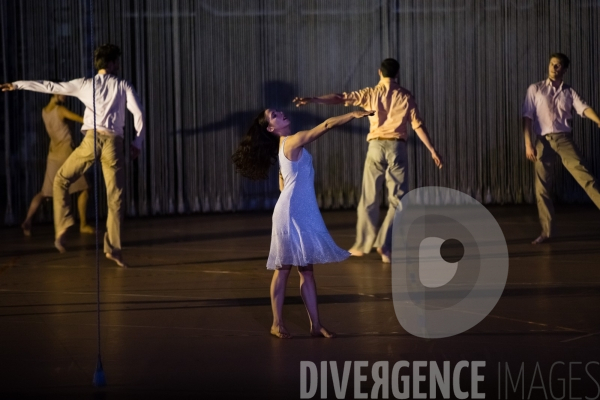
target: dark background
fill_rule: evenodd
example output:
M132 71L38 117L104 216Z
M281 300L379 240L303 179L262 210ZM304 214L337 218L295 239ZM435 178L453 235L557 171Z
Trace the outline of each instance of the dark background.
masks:
M287 112L297 130L312 126L326 118L351 109L313 105L295 110L291 98L354 90L378 83L377 69L382 58L396 57L401 63L399 82L413 92L433 140L445 159L445 168L438 172L423 145L412 134L409 142L410 188L437 184L465 191L484 203L534 203L532 166L525 158L520 123L520 107L528 85L545 78L550 52L561 51L571 56L572 65L566 79L592 107L600 107L598 74L600 34L600 3L594 0L455 0L372 1L356 0L179 0L114 0L96 1L92 11L85 0L8 0L0 3L1 46L0 79L8 82L24 79L70 79L92 75L91 58L93 46L110 41L123 48L121 75L135 85L146 111L147 139L139 161L127 164L127 212L129 216L201 212L271 209L279 195L275 168L268 181L253 183L236 175L229 158L253 117L264 107L277 107ZM41 188L49 142L40 116L49 96L30 92L0 94L0 219L7 226L23 219L29 201ZM366 149L367 121L354 121L312 144L318 201L323 209L350 208L357 204ZM595 175L600 173L598 128L590 121L574 117L574 136ZM560 165L555 191L559 201L569 203L590 201ZM67 105L76 112L84 112L81 104L72 98ZM51 218L49 203L37 217L43 221ZM128 117L125 135L129 141L135 132ZM104 188L100 185L101 214L105 211ZM73 126L76 142L80 142L79 126Z

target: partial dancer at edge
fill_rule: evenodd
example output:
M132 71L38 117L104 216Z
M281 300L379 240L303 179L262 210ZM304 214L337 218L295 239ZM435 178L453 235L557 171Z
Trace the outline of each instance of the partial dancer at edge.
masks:
M527 159L535 163L535 190L539 217L542 229L541 235L531 243L540 244L552 237L555 232L554 209L550 193L552 187L554 162L557 153L569 172L582 187L597 207L600 208L600 193L598 183L588 170L582 160L581 153L573 141L571 124L573 107L580 116L589 118L600 127L600 119L592 108L583 101L571 86L562 81L570 63L569 57L561 53L555 53L550 56L547 79L529 86L523 106L523 129ZM532 133L536 134L532 141Z
M313 264L320 263L340 262L351 255L337 246L331 237L325 225L317 205L314 189L314 172L311 155L303 146L314 141L334 127L344 124L355 118L360 118L372 113L368 111L357 111L329 119L312 129L292 134L289 121L282 112L267 108L257 116L247 134L232 157L237 170L241 175L254 180L267 179L269 167L278 159L280 167L280 175L279 179L281 194L274 209L271 245L267 268L275 271L272 280L270 290L273 318L271 333L280 338L291 338L282 318L282 310L287 282L292 266L297 266L300 277L300 292L309 316L311 335L332 338L336 335L321 325L318 312L316 284L313 274Z
M50 143L44 179L41 191L35 195L30 204L26 218L21 226L25 236L31 236L32 220L43 199L53 197L53 183L57 172L73 151L72 135L69 126L64 120L70 120L83 124L83 118L72 112L64 106L65 96L54 94L47 105L42 109L42 116L47 133L50 138ZM94 228L87 224L86 212L89 193L87 181L83 175L69 187L69 194L80 192L78 199L78 209L81 233L91 234L95 232Z
M438 168L442 168L442 159L433 145L423 122L420 117L416 102L412 94L397 83L399 64L396 59L384 59L378 71L380 82L374 87L368 87L361 90L348 93L332 94L315 97L298 97L293 100L298 107L309 103L351 105L374 111L374 115L370 118L370 131L366 139L369 144L364 167L361 195L357 210L356 241L349 251L354 256L363 256L375 246L384 263L391 263L392 225L396 210L402 198L408 191L408 162L406 144L409 122L420 139L430 152L433 160ZM388 194L389 209L383 222L378 229L381 187L384 176Z
M109 44L99 46L95 51L94 56L95 67L99 72L92 78L82 78L67 82L55 83L48 81L19 81L0 85L3 91L23 89L45 93L53 93L76 97L85 104L84 123L82 127L85 136L79 147L75 149L56 174L53 190L54 198L55 246L61 253L65 251L64 236L67 230L74 222L70 205L69 186L80 177L94 163L94 147L98 153L106 186L108 207L107 228L104 238L104 250L106 257L122 267L128 266L123 262L121 251L121 224L124 214L123 204L124 174L123 132L126 107L133 115L137 136L130 146L130 158L135 159L139 154L144 138L143 110L137 94L130 83L117 77L121 52L117 46ZM95 106L97 113L94 121L94 81L95 81ZM97 140L94 144L94 122L97 129Z

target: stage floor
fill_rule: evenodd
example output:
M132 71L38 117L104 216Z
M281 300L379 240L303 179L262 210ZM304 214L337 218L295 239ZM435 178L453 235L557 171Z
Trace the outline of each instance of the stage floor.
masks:
M288 399L301 398L300 361L336 361L341 373L345 361L367 361L362 392L371 397L371 366L378 361L388 361L390 370L399 360L438 362L449 361L453 370L459 361L485 361L484 380L479 387L489 398L519 398L544 398L544 391L560 398L562 384L568 396L596 397L600 387L600 333L600 212L591 206L565 206L558 208L557 221L561 233L554 242L537 246L529 244L539 232L535 206L489 207L505 234L511 259L507 287L495 308L481 323L463 334L443 339L425 340L404 332L395 314L391 297L390 265L382 264L375 253L336 264L315 266L322 323L340 335L337 339L310 338L308 319L298 291L298 273L292 272L283 315L294 338L284 341L268 335L272 319L269 296L271 273L265 269L270 240L271 213L248 213L196 215L125 220L123 232L124 255L131 268L123 269L101 257L102 360L108 385L100 390L92 386L97 356L95 253L93 237L69 231L67 254L60 254L52 248L53 233L51 225L34 226L32 238L24 238L18 228L0 228L0 399L37 398L111 399L132 398L203 398ZM332 236L341 247L349 248L354 238L355 210L323 212ZM513 394L506 373L507 368L514 382L522 370L522 383ZM354 399L354 368L344 397ZM337 398L329 375L327 398ZM420 391L428 393L429 383L422 383Z

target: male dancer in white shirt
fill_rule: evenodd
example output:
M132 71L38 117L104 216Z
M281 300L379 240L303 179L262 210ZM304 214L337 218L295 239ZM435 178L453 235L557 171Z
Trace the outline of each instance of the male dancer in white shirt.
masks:
M94 54L95 69L99 72L92 78L81 78L67 82L55 83L48 81L19 81L0 85L1 91L27 90L45 93L51 93L77 97L86 106L82 131L86 134L79 147L75 149L56 174L53 190L55 234L55 246L61 253L66 252L64 238L67 229L74 223L68 191L70 184L78 179L94 163L94 148L96 148L101 164L106 187L108 208L107 229L104 238L104 250L106 257L122 267L126 267L121 254L121 222L124 214L123 205L124 175L123 132L126 107L133 115L137 136L130 146L130 153L132 160L138 157L144 138L143 112L138 96L130 83L115 76L119 70L120 49L116 45L107 44L98 47ZM94 124L97 130L97 139L94 144ZM94 119L94 106L97 114Z
M580 116L589 118L600 127L600 119L593 109L589 107L569 85L563 82L563 77L569 67L570 61L568 57L561 53L555 53L550 56L548 79L529 85L523 106L523 128L526 152L526 156L530 161L535 162L535 186L538 211L542 229L540 236L534 240L531 244L540 244L553 236L555 228L553 219L554 211L550 193L553 177L553 166L556 154L560 156L563 164L574 178L580 184L597 207L600 208L600 190L597 182L582 162L581 154L572 139L571 129L572 111L573 107Z

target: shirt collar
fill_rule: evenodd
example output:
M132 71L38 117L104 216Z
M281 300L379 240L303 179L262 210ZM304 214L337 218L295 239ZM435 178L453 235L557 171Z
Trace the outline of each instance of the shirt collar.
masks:
M378 85L382 85L386 87L391 87L389 86L397 85L397 83L394 79L387 77L383 77L385 78L381 78Z
M565 84L564 80L563 80L560 85L557 89L557 91L561 91L563 88L567 88L569 86ZM550 78L547 78L545 82L545 85L551 88L553 87L552 80L551 82Z

